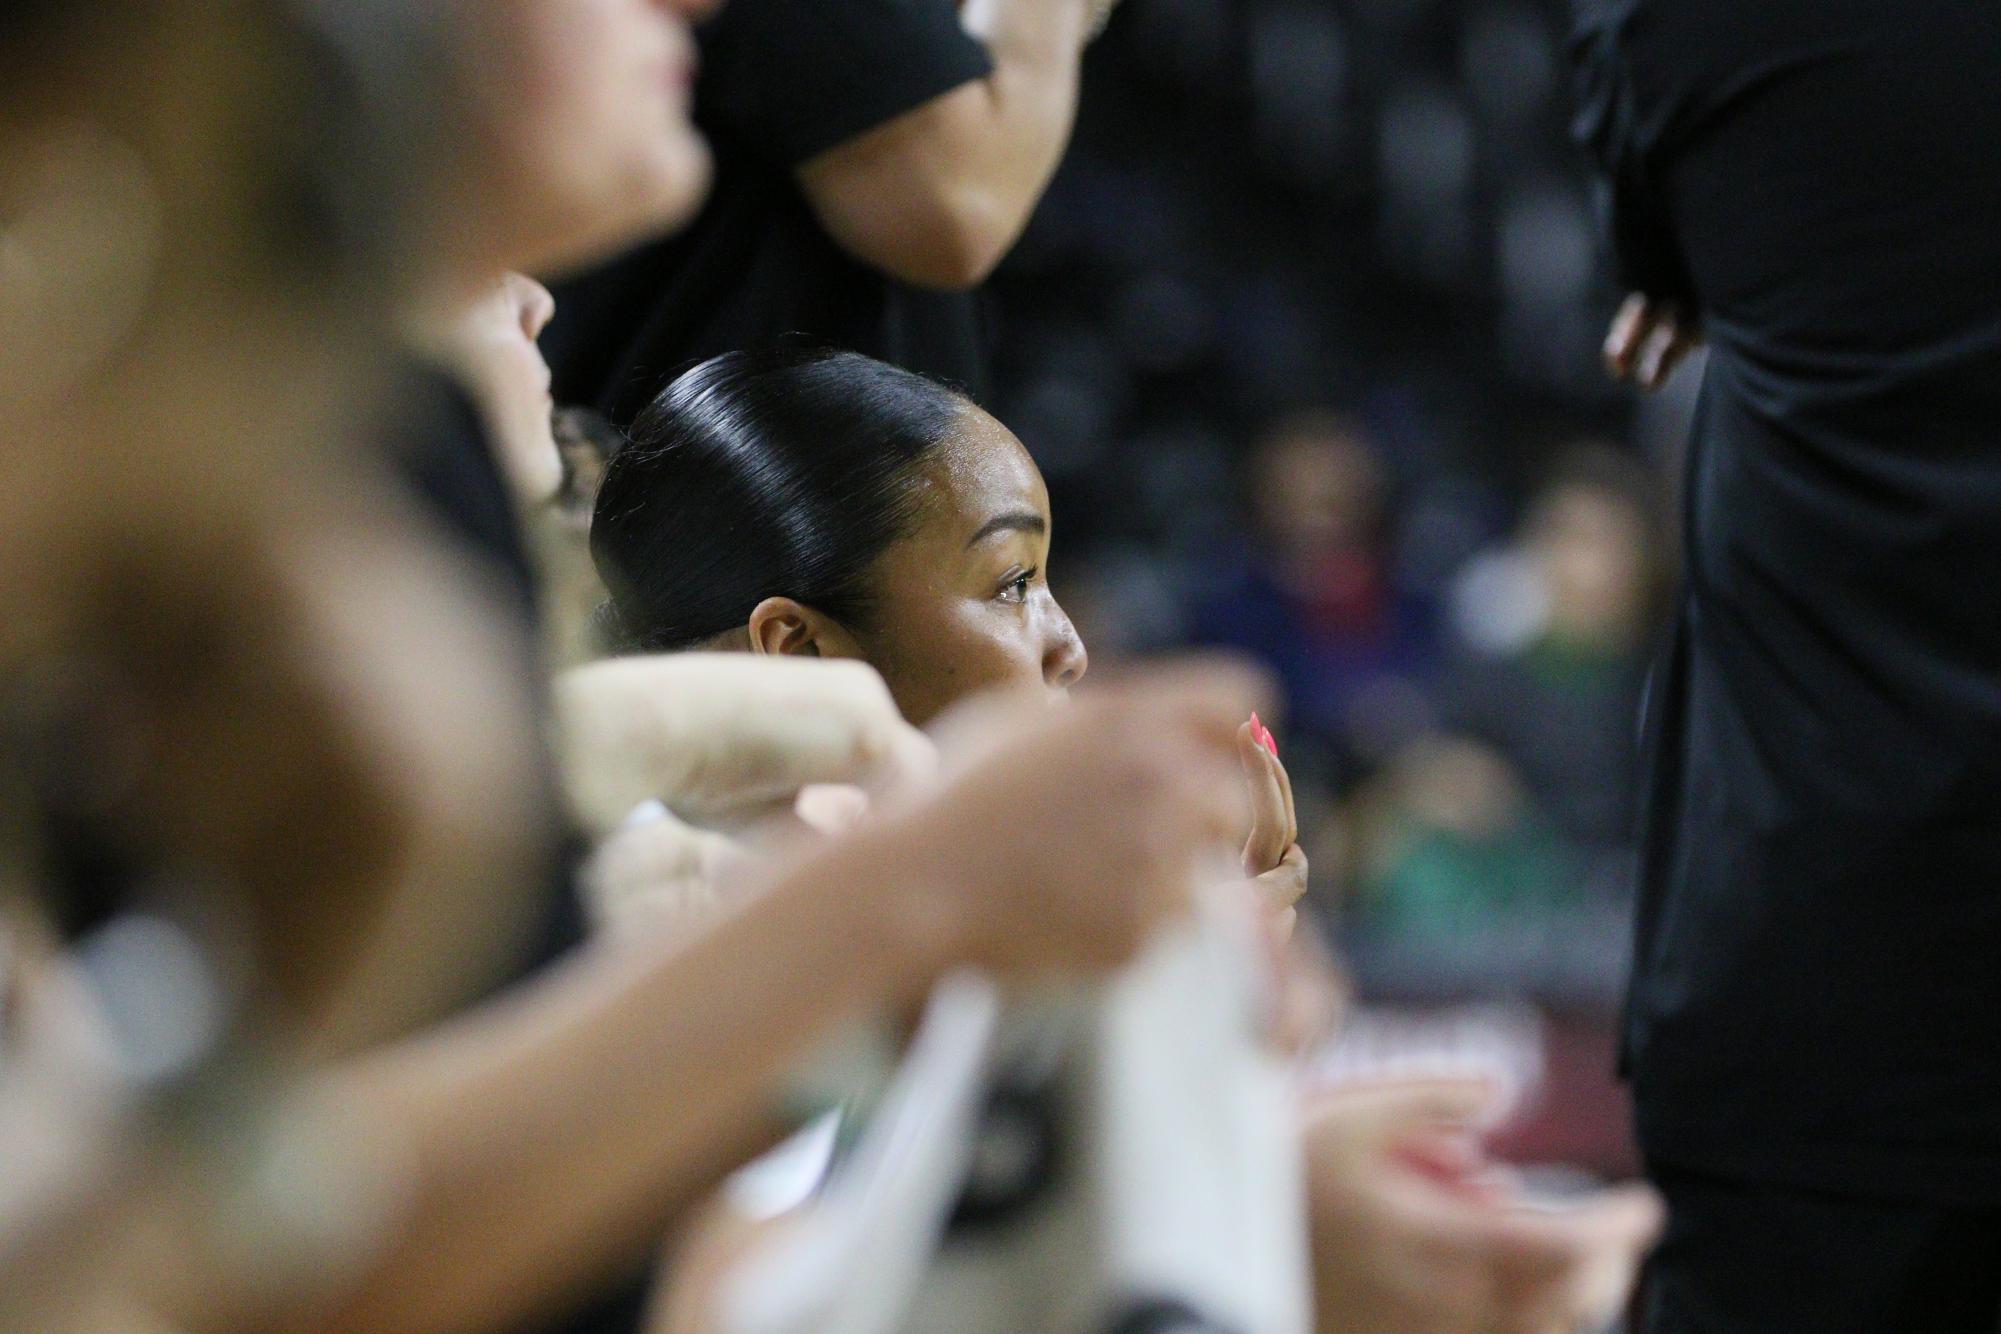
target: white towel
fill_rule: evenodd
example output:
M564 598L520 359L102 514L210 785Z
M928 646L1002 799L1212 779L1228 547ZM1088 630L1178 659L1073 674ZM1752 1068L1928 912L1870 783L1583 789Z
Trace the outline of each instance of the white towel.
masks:
M1004 1008L986 984L961 977L940 988L892 1087L851 1158L779 1243L750 1259L732 1283L725 1324L732 1334L998 1334L1162 1330L1303 1334L1311 1324L1305 1213L1290 1076L1260 1039L1265 1001L1259 950L1250 923L1220 902L1167 932L1110 985L1051 999L1010 998Z

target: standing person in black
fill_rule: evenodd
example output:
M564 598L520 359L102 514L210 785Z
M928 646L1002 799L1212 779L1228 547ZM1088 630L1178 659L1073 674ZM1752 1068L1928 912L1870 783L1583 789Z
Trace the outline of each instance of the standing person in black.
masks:
M965 387L977 398L985 387L985 352L975 288L1012 247L1057 166L1073 126L1081 52L1115 0L854 0L800 5L787 0L732 0L702 30L696 122L713 146L718 170L709 202L692 227L557 289L559 316L545 338L558 401L593 404L625 426L678 371L692 362L790 332L802 332Z
M1672 1210L1644 1313L1648 1331L1983 1331L2001 1321L2001 179L2001 9L1989 0L1580 0L1581 132L1611 177L1615 240L1632 291L1606 349L1615 370L1658 384L1698 327L1711 346L1686 477L1686 577L1671 647L1652 685L1643 893L1624 1045L1643 1147Z

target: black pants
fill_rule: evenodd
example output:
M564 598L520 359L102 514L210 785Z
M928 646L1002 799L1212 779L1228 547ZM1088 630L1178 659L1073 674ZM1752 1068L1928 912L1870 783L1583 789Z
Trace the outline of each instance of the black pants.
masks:
M1643 1284L1638 1329L1646 1334L1995 1334L2001 1330L2001 1210L1935 1207L1808 1192L1719 1179L1654 1164L1651 1175L1669 1203L1669 1225Z

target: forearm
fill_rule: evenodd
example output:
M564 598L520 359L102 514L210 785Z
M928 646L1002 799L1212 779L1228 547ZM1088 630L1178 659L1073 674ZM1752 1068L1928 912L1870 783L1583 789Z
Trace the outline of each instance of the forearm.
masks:
M1098 4L1093 0L969 0L961 16L966 28L988 48L995 68L984 84L994 129L982 175L1011 240L1020 232L1060 162L1070 138L1076 114L1081 57Z
M338 1316L313 1327L377 1331L487 1328L535 1307L578 1271L595 1272L659 1235L678 1210L712 1182L718 1161L753 1149L782 1072L830 1028L874 1003L920 992L932 970L928 946L900 933L910 914L868 901L880 895L866 858L838 849L763 894L670 956L639 949L593 953L541 984L429 1038L403 1045L343 1072L335 1083L359 1114L400 1129L416 1169L415 1198L396 1236Z
M1098 0L971 0L961 17L968 31L987 47L994 68L987 77L960 87L802 165L799 179L828 233L850 253L904 280L945 289L967 288L983 280L1018 238L1064 154L1075 118L1081 54Z
M556 680L555 706L564 771L577 813L594 832L615 828L638 802L654 797L687 818L713 826L794 796L803 785L822 782L868 785L928 769L930 744L903 720L880 676L860 662L707 653L618 658L574 669Z

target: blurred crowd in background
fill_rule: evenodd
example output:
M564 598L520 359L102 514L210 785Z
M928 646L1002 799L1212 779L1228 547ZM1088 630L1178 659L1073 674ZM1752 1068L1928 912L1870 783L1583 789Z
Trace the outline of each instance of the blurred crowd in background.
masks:
M1554 1019L1565 1143L1614 1166L1627 1162L1625 1119L1610 1071L1612 1018L1628 955L1639 702L1672 575L1674 470L1697 375L1638 405L1603 374L1599 345L1617 294L1602 255L1588 164L1569 137L1561 0L1361 0L1335 5L1285 0L1134 3L1088 55L1076 140L1021 244L990 283L987 315L1002 333L993 407L1030 445L1049 480L1064 550L1053 576L1098 662L1201 644L1248 650L1285 681L1289 751L1318 898L1370 995L1424 1004L1529 997Z

